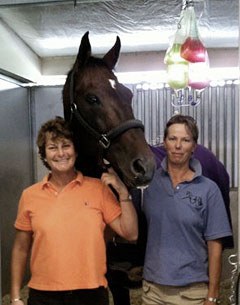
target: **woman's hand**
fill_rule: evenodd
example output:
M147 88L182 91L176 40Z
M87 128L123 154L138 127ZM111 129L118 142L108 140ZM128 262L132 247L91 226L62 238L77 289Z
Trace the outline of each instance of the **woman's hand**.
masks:
M121 180L117 174L112 167L110 168L108 168L108 172L102 174L101 179L102 182L106 185L110 185L115 189L119 196L119 201L120 201L128 199L129 195L129 193L125 185Z
M119 216L109 224L112 229L119 235L124 238L130 241L135 241L138 236L138 226L137 215L127 188L112 168L108 168L108 173L103 173L101 179L104 184L112 186L115 189L119 196L119 203L121 207L121 215Z

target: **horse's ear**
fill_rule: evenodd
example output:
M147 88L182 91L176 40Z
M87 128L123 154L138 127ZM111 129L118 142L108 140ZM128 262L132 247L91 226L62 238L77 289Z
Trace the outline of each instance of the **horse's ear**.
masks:
M116 41L113 47L107 52L103 58L103 61L106 63L110 70L113 70L118 60L121 46L121 42L119 37L117 35Z
M91 47L88 36L89 34L88 30L83 36L81 40L81 41L78 54L77 57L78 64L83 65L85 64L91 55Z

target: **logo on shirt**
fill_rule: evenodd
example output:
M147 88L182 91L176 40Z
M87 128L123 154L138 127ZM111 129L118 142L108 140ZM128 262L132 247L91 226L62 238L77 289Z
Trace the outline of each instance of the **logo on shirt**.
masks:
M189 190L188 192L187 190L186 195L183 199L187 198L188 200L189 198L190 204L191 204L196 208L201 208L203 206L202 199L200 196L197 196L193 195Z

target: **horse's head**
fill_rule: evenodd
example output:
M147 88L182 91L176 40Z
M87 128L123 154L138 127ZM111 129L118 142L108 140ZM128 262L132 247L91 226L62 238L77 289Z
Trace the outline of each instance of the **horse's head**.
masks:
M142 123L134 118L131 105L132 97L132 92L126 87L119 82L112 71L114 68L118 59L121 45L118 36L115 43L102 59L91 56L91 48L87 32L82 38L76 61L71 71L69 73L63 91L64 115L67 120L71 121L77 138L79 154L79 159L84 158L85 163L88 157L91 161L91 166L96 167L102 163L103 158L108 160L124 181L130 187L143 186L148 184L151 180L155 169L155 163L153 155L145 139L143 129ZM87 164L82 163L82 167Z

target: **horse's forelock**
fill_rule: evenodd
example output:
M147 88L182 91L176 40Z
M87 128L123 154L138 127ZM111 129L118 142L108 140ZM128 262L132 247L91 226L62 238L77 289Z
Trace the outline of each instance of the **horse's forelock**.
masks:
M85 64L86 67L94 67L92 68L103 67L109 69L107 65L103 60L102 58L94 57L95 56L90 56L88 59L88 60Z

